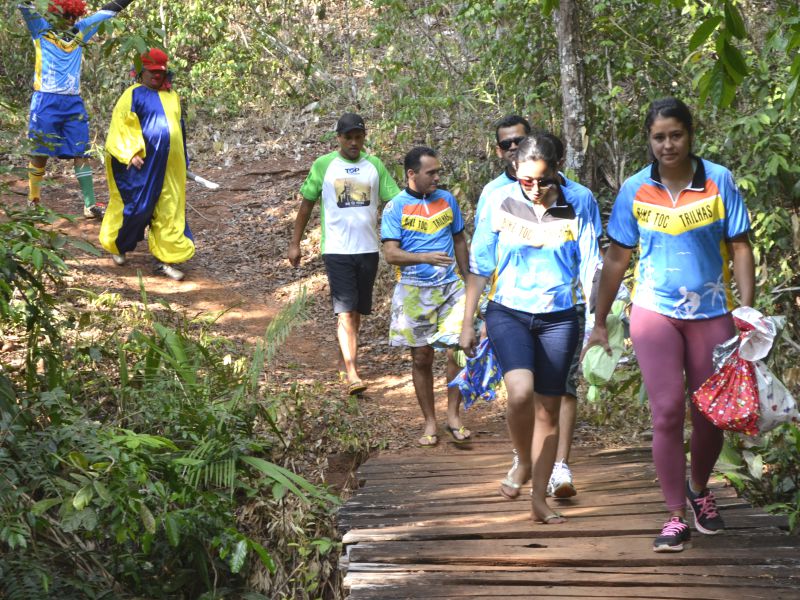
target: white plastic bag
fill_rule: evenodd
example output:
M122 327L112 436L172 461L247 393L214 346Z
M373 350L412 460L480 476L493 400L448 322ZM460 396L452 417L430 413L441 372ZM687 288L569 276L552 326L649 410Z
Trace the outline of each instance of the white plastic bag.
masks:
M800 423L800 414L795 400L780 380L774 377L763 361L755 361L755 369L759 400L759 416L757 426L760 434L766 432L786 422Z
M784 317L767 317L752 307L739 307L732 312L733 317L751 325L753 329L742 333L740 337L739 350L740 357L754 363L759 400L759 417L757 426L760 434L768 431L785 422L800 422L800 414L795 400L786 388L771 372L763 361L772 348L773 343L783 322Z

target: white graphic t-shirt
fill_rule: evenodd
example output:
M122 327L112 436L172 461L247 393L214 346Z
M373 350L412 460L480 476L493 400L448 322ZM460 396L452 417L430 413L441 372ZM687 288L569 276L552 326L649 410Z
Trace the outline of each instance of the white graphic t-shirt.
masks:
M357 161L346 160L337 150L315 160L309 173L300 190L301 195L307 200L315 202L322 198L321 210L322 234L321 250L323 254L356 254L378 252L379 246L377 228L378 205L380 200L388 201L401 192L380 159L362 152Z

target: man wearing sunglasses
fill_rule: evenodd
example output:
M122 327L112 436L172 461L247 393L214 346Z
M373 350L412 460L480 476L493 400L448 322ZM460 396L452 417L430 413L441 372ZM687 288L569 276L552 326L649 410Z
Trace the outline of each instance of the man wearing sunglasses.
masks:
M504 162L504 171L497 177L485 185L479 198L475 213L474 224L477 227L484 206L488 197L493 190L516 181L514 161L519 143L531 133L531 126L526 119L518 115L508 115L497 122L495 127L496 135L496 155Z

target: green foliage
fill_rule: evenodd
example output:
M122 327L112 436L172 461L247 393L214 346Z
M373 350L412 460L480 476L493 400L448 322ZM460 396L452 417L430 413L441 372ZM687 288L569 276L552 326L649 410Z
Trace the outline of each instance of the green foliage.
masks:
M790 529L797 530L800 526L800 464L797 459L800 454L800 430L797 426L784 425L758 438L749 438L745 436L729 436L716 468L729 479L739 491L748 495L757 505L764 506L771 511L788 515Z
M3 321L3 338L23 340L19 355L32 354L26 344L36 344L55 358L45 368L31 360L0 365L0 542L7 550L0 558L0 592L4 597L177 598L215 597L249 590L275 597L312 598L336 587L332 516L339 499L295 472L293 464L307 453L301 419L302 392L296 388L285 394L264 385L265 367L288 332L304 316L307 301L304 295L274 320L250 357L235 358L231 342L211 335L208 322L189 321L160 304L150 304L143 290L141 305L123 306L118 296L74 291L69 296L53 293L65 269L64 243L53 244L54 234L34 226L43 215L34 214L1 223L5 272L1 307L12 317ZM32 326L38 337L26 334ZM43 256L35 260L32 248Z

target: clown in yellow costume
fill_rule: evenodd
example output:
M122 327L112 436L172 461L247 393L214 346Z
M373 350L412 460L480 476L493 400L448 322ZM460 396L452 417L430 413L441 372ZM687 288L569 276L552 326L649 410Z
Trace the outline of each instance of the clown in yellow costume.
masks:
M148 243L151 252L158 262L157 271L175 280L183 280L184 273L174 265L190 260L195 251L194 241L185 216L185 188L188 159L184 141L182 116L179 97L170 87L166 77L167 55L155 47L142 56L141 82L129 87L121 96L114 109L106 143L106 172L110 195L110 201L100 231L100 242L119 266L126 263L125 253L133 250L144 237L145 228L149 226Z

